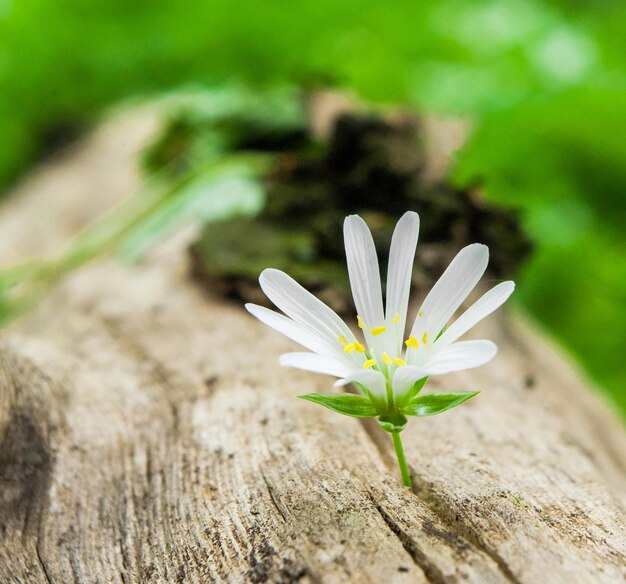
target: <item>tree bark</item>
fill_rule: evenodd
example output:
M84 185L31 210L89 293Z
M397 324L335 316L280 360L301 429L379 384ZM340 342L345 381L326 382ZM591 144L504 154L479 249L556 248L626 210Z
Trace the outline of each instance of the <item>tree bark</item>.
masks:
M104 260L73 273L30 315L13 325L0 336L0 582L425 582L614 583L625 579L626 438L621 426L574 367L523 316L503 311L478 327L473 337L494 339L501 351L489 366L431 381L437 391L482 389L480 396L442 416L412 420L402 436L414 484L412 491L401 486L390 437L372 423L344 417L296 398L299 393L330 391L330 378L279 368L277 356L293 345L249 316L240 307L206 295L188 277L187 252L189 234L182 231L135 267ZM3 217L4 225L18 223L11 233L24 237L29 210L13 202ZM76 166L75 153L53 163L65 170ZM107 160L94 159L79 172L96 172ZM106 173L129 173L129 167L107 168ZM47 197L40 204L51 207L61 204ZM13 250L7 230L0 241ZM85 190L83 202L99 195ZM52 225L50 239L60 238ZM36 179L30 189L44 188ZM29 212L46 213L40 205ZM44 227L36 235L45 241Z

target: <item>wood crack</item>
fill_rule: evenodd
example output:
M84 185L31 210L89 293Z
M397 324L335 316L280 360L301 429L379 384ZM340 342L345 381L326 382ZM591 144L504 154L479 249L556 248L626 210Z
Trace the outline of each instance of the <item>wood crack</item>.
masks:
M41 549L41 545L43 530L43 509L41 509L38 519L37 529L38 531L37 535L35 539L35 549L37 560L42 570L46 580L47 584L53 584L53 580L49 573L48 568L42 554ZM46 509L48 504L48 495L46 492Z
M35 545L37 558L45 577L48 584L53 584L53 581L49 573L44 560L43 559L40 548L40 543L38 538Z
M398 538L401 544L416 565L422 570L429 582L433 584L445 584L449 582L439 568L433 562L429 561L427 557L417 546L415 542L381 506L369 492L368 495L374 507L388 527Z
M271 501L273 505L279 513L285 523L289 522L288 521L287 517L284 511L279 504L275 496L274 489L270 484L264 472L260 470L261 475L264 481Z
M125 547L123 540L122 542L122 537L119 537L117 542L122 562L122 567L123 569L119 571L120 576L123 584L127 583L126 577L126 573L129 571L130 565L129 559Z

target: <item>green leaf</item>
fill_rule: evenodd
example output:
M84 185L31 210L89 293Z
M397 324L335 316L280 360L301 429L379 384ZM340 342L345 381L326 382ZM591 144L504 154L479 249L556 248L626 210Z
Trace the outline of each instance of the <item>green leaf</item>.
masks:
M380 427L385 431L391 433L395 433L403 431L406 426L408 422L407 418L404 415L395 413L397 414L390 414L381 416L378 420Z
M402 410L404 414L421 417L442 413L461 404L479 393L479 391L473 392L449 393L429 394L413 398Z
M363 418L372 417L377 416L377 411L375 407L367 397L358 395L348 394L332 394L308 394L297 396L303 399L316 403L344 415Z

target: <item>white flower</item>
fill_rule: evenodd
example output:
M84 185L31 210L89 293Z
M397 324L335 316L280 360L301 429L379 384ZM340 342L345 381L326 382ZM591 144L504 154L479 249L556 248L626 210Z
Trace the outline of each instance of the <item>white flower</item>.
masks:
M414 384L425 377L481 366L492 359L497 351L496 345L488 340L456 341L468 330L503 304L514 290L514 283L510 281L499 284L486 293L448 327L447 324L481 278L488 264L488 247L480 244L469 245L460 251L427 296L412 323L409 335L405 336L410 284L419 228L418 213L408 212L397 222L390 247L385 308L383 302L377 255L370 231L361 217L354 215L345 218L344 235L350 283L357 311L357 321L363 336L357 336L333 310L311 294L285 273L274 269L264 269L259 279L263 292L285 315L254 304L246 304L247 310L260 320L306 348L309 352L286 353L279 358L282 365L331 375L340 378L334 385L339 386L355 382L366 388L381 409L406 401Z

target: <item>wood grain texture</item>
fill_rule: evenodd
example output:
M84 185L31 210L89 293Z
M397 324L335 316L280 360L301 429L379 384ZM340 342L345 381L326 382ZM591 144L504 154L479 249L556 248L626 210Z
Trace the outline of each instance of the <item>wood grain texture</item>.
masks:
M569 363L521 317L502 312L474 332L497 341L501 352L489 366L436 380L436 390L483 389L479 397L444 415L412 421L403 436L415 487L412 493L400 486L389 437L371 423L343 417L294 397L299 393L330 390L330 378L279 368L276 357L293 345L234 306L203 294L187 277L187 234L180 233L136 267L104 262L84 268L64 280L36 311L1 334L0 345L0 582L291 582L576 583L624 581L625 569L626 442L622 428Z

